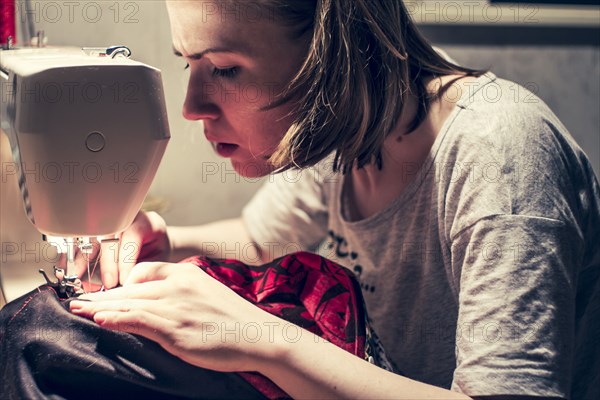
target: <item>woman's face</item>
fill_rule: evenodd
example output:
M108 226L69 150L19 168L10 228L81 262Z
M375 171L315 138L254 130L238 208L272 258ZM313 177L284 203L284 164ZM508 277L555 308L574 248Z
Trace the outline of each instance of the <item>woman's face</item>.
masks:
M215 2L200 0L169 0L167 4L170 19L174 49L188 62L191 73L183 113L186 119L203 121L205 135L222 157L230 158L233 166L240 175L250 177L263 176L273 171L273 167L267 161L292 123L292 118L287 114L292 110L289 104L265 111L259 109L270 103L287 85L301 64L308 46L305 42L294 42L288 38L287 29L276 21L274 16L264 9L237 1Z

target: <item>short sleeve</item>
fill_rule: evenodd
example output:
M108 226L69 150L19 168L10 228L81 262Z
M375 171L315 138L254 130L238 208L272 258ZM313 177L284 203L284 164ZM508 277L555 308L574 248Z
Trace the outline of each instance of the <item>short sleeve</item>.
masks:
M242 211L242 219L251 238L261 247L267 248L275 244L283 245L294 251L309 250L317 245L325 238L328 218L325 193L323 187L323 173L318 167L301 170L290 170L276 175L272 175Z
M456 352L457 365L451 389L473 396L498 395L530 395L569 398L574 350L575 308L577 285L577 271L582 262L583 242L574 229L564 222L547 218L516 215L496 215L481 219L463 231L452 242L452 264L460 269L459 310L457 323Z

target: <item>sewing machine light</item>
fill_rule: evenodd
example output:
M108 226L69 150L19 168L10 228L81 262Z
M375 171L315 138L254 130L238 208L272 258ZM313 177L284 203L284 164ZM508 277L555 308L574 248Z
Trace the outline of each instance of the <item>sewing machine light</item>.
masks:
M74 275L75 267L75 261L77 250L86 256L83 256L88 259L93 255L94 246L89 237L83 237L79 238L73 237L58 237L42 235L43 240L44 240L51 245L56 248L58 254L64 254L66 257L65 275L70 276Z

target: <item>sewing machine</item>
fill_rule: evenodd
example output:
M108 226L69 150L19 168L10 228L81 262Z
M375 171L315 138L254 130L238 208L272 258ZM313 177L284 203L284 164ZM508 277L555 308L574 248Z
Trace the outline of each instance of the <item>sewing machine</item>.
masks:
M91 239L97 238L98 242L114 242L132 222L140 208L156 172L170 137L160 71L142 63L130 60L130 50L122 45L108 48L28 48L0 50L1 128L8 136L24 205L28 218L38 231L67 258L66 270L54 271L59 283L66 287L77 279L73 272L76 251L90 253Z

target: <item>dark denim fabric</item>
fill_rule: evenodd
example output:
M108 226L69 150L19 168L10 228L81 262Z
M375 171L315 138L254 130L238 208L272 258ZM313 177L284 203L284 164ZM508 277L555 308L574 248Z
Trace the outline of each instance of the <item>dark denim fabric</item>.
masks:
M68 310L68 300L60 300L53 289L44 285L5 306L0 312L0 399L191 399L228 398L263 399L263 395L236 373L222 373L195 367L169 354L157 344L139 336L103 329L91 321L71 314Z

